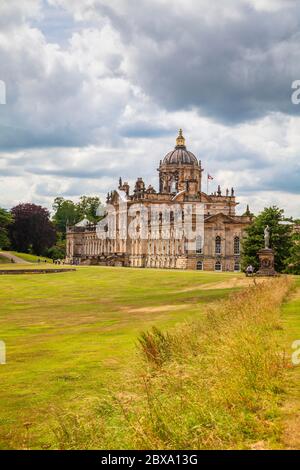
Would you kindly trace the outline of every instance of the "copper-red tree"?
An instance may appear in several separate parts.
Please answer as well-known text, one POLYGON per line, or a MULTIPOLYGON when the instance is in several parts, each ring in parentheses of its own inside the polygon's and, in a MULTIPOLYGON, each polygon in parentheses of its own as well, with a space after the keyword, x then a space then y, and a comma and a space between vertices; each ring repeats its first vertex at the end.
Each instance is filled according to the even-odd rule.
POLYGON ((20 204, 11 209, 11 211, 13 218, 13 222, 10 227, 10 236, 12 247, 16 250, 24 253, 31 251, 37 255, 41 255, 50 247, 55 243, 56 237, 56 231, 50 219, 50 214, 47 209, 35 204, 26 203, 24 204, 20 204))

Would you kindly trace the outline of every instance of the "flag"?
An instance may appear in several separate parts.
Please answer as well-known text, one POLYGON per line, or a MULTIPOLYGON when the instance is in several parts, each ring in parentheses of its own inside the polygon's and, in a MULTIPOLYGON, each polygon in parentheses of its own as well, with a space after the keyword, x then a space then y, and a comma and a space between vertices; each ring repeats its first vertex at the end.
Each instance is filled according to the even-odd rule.
POLYGON ((209 180, 213 180, 214 179, 209 173, 207 176, 208 181, 209 180))

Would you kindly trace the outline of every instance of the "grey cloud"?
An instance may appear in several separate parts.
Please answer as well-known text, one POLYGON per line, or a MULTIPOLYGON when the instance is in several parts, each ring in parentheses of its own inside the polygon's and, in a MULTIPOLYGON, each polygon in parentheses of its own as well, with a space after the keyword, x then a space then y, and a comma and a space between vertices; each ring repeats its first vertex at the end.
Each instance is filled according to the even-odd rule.
POLYGON ((83 146, 88 144, 90 140, 87 132, 86 136, 75 133, 73 129, 69 128, 52 129, 54 130, 44 129, 39 131, 34 128, 23 128, 5 125, 0 124, 0 147, 1 151, 10 151, 22 149, 46 148, 57 147, 59 146, 64 147, 83 146))
POLYGON ((236 181, 237 195, 250 194, 252 198, 264 191, 283 192, 287 195, 299 193, 298 141, 288 117, 282 117, 282 126, 276 121, 274 111, 298 115, 300 107, 290 104, 291 82, 300 77, 299 47, 300 39, 300 12, 296 2, 276 1, 278 8, 254 9, 259 2, 225 0, 221 3, 202 0, 193 1, 193 9, 188 9, 189 0, 181 4, 170 0, 139 0, 138 4, 130 0, 81 2, 57 0, 53 4, 70 5, 69 13, 52 8, 50 16, 29 18, 29 9, 22 10, 20 1, 11 0, 16 12, 6 10, 7 25, 0 26, 10 42, 0 41, 1 79, 7 82, 8 104, 0 108, 0 177, 5 199, 16 197, 9 185, 11 176, 18 176, 18 197, 26 199, 26 187, 30 197, 46 201, 58 194, 75 197, 83 193, 103 193, 115 187, 119 176, 132 182, 138 176, 142 176, 147 184, 157 185, 157 163, 173 147, 178 127, 182 127, 194 137, 187 145, 202 161, 204 168, 222 177, 222 186, 232 184, 225 179, 231 174, 236 181), (109 33, 105 40, 96 36, 108 22, 121 38, 109 33), (84 22, 70 17, 77 8, 89 9, 89 15, 82 15, 84 22), (244 126, 245 121, 257 119, 270 113, 270 124, 259 121, 244 126), (257 139, 250 134, 259 131, 260 122, 262 126, 267 126, 266 135, 257 139), (68 36, 75 32, 70 42, 68 36))
POLYGON ((73 146, 83 147, 92 143, 96 144, 104 141, 116 144, 117 139, 116 124, 128 101, 133 99, 131 85, 120 73, 121 53, 112 48, 106 47, 103 58, 97 51, 97 31, 94 45, 88 44, 89 51, 95 52, 95 58, 91 57, 85 66, 84 59, 84 48, 88 39, 83 40, 82 51, 78 51, 81 39, 65 48, 47 43, 40 31, 25 23, 19 26, 19 31, 13 25, 5 33, 5 38, 9 43, 0 40, 0 61, 3 67, 0 73, 0 79, 6 83, 7 95, 7 104, 0 107, 0 150, 28 148, 50 148, 56 146, 66 147, 73 146), (102 77, 97 68, 93 71, 93 64, 97 64, 97 59, 103 68, 102 77))
POLYGON ((49 42, 54 43, 62 43, 66 44, 68 40, 75 31, 77 31, 77 26, 73 19, 72 15, 67 13, 65 9, 55 7, 51 5, 45 0, 43 2, 43 9, 39 18, 33 20, 31 23, 33 26, 39 28, 43 33, 49 42))
MULTIPOLYGON (((107 192, 111 189, 112 181, 103 179, 104 180, 100 179, 96 184, 89 181, 83 184, 82 179, 74 179, 71 184, 64 184, 60 189, 59 195, 63 197, 77 198, 84 194, 88 195, 92 194, 97 195, 107 192)), ((44 183, 39 183, 35 185, 35 192, 38 197, 42 196, 43 197, 51 198, 53 200, 57 195, 57 189, 52 184, 48 185, 44 183)))
POLYGON ((251 197, 258 195, 261 193, 268 192, 285 194, 286 198, 277 203, 282 206, 287 206, 289 203, 289 196, 299 195, 300 187, 300 166, 296 167, 292 165, 287 165, 284 169, 280 164, 276 166, 274 164, 273 168, 267 169, 263 169, 258 171, 249 169, 239 171, 239 175, 238 182, 236 186, 238 196, 239 195, 245 195, 251 197))
POLYGON ((259 150, 255 152, 246 148, 237 141, 228 137, 223 141, 219 142, 218 145, 213 148, 209 149, 202 160, 203 165, 214 165, 223 169, 239 170, 250 169, 260 170, 272 167, 272 163, 266 159, 265 155, 259 150))
MULTIPOLYGON (((299 164, 296 166, 287 167, 285 166, 281 166, 274 171, 273 173, 269 174, 265 174, 262 180, 263 187, 266 190, 270 190, 276 192, 280 191, 289 194, 299 194, 300 190, 300 168, 299 164)), ((258 190, 263 188, 255 188, 258 190)))
POLYGON ((24 172, 22 170, 14 168, 15 167, 9 167, 7 168, 0 168, 0 177, 23 176, 24 176, 24 172))
POLYGON ((174 136, 178 130, 163 127, 161 126, 154 125, 150 122, 144 121, 135 122, 126 124, 119 128, 120 135, 124 137, 133 138, 154 138, 166 136, 174 136))
POLYGON ((121 21, 115 10, 113 16, 109 9, 103 7, 103 2, 98 2, 98 10, 109 17, 115 27, 123 34, 124 40, 129 41, 129 74, 135 82, 161 105, 172 111, 180 109, 197 109, 202 113, 215 119, 228 123, 237 123, 251 119, 255 119, 274 111, 279 111, 290 114, 299 114, 300 108, 291 103, 291 82, 300 77, 299 48, 300 12, 297 2, 287 4, 285 8, 275 11, 257 11, 250 2, 225 2, 213 18, 208 21, 204 13, 201 17, 201 9, 214 10, 216 6, 211 2, 195 2, 193 11, 189 14, 172 7, 172 2, 154 3, 143 0, 137 10, 131 2, 126 2, 127 14, 123 16, 121 21), (235 6, 237 16, 221 18, 226 9, 226 4, 230 7, 235 6))
POLYGON ((120 169, 99 168, 101 169, 93 168, 87 169, 83 167, 83 166, 77 169, 67 168, 57 168, 49 169, 41 167, 42 168, 32 167, 28 167, 27 170, 28 173, 36 175, 43 175, 60 176, 66 178, 91 179, 98 179, 104 176, 115 176, 119 175, 120 169))

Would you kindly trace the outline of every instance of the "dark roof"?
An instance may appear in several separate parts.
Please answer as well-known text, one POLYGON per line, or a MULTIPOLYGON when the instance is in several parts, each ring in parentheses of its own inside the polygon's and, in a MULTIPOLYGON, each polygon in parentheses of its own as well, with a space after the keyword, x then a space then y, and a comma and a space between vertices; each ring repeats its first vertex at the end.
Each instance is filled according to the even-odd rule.
POLYGON ((194 165, 198 165, 198 161, 196 157, 193 153, 188 151, 185 146, 177 146, 177 147, 166 155, 163 160, 163 164, 183 164, 194 165))

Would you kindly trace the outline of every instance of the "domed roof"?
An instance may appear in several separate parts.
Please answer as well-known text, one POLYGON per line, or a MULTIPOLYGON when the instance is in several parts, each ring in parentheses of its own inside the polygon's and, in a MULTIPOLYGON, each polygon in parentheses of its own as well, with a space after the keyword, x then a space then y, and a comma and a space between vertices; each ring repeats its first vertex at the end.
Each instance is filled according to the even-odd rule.
POLYGON ((193 153, 189 151, 186 150, 186 148, 176 148, 175 146, 175 149, 167 154, 164 158, 163 160, 163 164, 180 164, 197 165, 198 163, 197 159, 193 153))
POLYGON ((198 161, 195 155, 191 152, 186 149, 185 143, 185 139, 182 134, 182 129, 180 129, 179 134, 176 140, 176 144, 175 149, 168 153, 164 158, 162 163, 165 165, 176 165, 181 164, 194 165, 198 165, 198 161))

